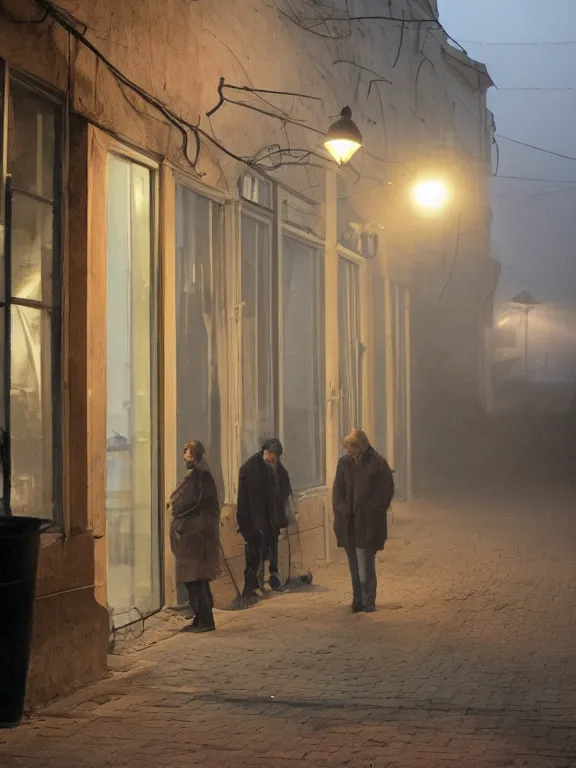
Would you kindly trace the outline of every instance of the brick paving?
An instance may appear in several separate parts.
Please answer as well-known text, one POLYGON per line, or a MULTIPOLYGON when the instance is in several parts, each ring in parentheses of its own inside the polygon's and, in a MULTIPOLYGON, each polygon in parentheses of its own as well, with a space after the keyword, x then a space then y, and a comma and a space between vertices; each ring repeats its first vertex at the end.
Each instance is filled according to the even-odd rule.
MULTIPOLYGON (((188 767, 315 768, 397 768, 474 766, 488 768, 576 768, 576 632, 574 543, 576 539, 573 484, 569 467, 559 461, 553 438, 534 437, 520 460, 510 444, 497 460, 509 457, 475 487, 473 496, 442 493, 395 510, 389 542, 379 564, 380 604, 377 614, 353 616, 349 611, 350 594, 344 567, 340 564, 315 570, 315 586, 308 591, 271 597, 247 612, 218 614, 219 630, 210 636, 179 635, 131 656, 129 669, 48 708, 18 730, 0 733, 0 767, 59 768, 122 766, 129 768, 188 767)), ((465 486, 468 480, 461 471, 451 484, 465 486)), ((477 454, 482 468, 489 458, 477 454)))

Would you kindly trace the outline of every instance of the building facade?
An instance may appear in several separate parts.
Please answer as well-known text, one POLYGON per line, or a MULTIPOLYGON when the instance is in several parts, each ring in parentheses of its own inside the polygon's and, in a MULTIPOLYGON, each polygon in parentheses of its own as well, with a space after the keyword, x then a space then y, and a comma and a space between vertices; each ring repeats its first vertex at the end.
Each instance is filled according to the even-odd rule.
POLYGON ((166 502, 181 473, 181 445, 192 437, 204 441, 223 498, 222 539, 231 574, 242 571, 242 543, 235 532, 234 505, 238 467, 269 436, 280 435, 300 507, 301 548, 306 562, 331 559, 330 487, 344 433, 362 426, 395 468, 399 497, 410 498, 412 485, 413 388, 425 393, 459 377, 477 397, 479 382, 478 354, 489 251, 488 191, 490 126, 485 97, 490 81, 483 67, 452 47, 436 20, 436 3, 396 0, 385 18, 367 21, 369 3, 359 2, 352 17, 346 3, 205 0, 133 3, 6 0, 0 21, 3 97, 3 212, 5 264, 1 310, 4 330, 4 436, 10 447, 5 499, 14 513, 52 517, 54 524, 42 545, 29 699, 34 706, 103 674, 111 627, 119 628, 179 602, 167 532, 166 502), (451 221, 422 221, 410 207, 409 187, 426 168, 441 169, 455 190, 451 221), (325 131, 344 105, 350 105, 365 142, 350 166, 338 169, 323 149, 325 131), (464 254, 452 268, 455 232, 464 254), (437 286, 447 299, 438 310, 437 286))

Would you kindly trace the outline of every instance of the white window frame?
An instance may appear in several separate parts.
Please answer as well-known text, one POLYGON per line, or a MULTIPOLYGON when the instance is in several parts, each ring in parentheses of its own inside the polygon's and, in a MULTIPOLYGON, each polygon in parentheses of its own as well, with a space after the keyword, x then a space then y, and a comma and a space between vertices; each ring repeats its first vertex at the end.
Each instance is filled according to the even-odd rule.
MULTIPOLYGON (((282 441, 284 435, 283 378, 284 369, 283 328, 283 251, 282 242, 285 235, 314 248, 324 257, 326 244, 324 239, 305 229, 283 219, 281 197, 284 192, 304 200, 318 212, 319 205, 315 202, 307 200, 297 193, 273 180, 263 177, 264 181, 271 184, 272 192, 272 203, 270 209, 241 197, 237 207, 238 213, 237 243, 238 253, 237 263, 238 275, 236 283, 238 299, 236 317, 239 328, 238 339, 240 366, 237 373, 239 380, 237 438, 239 455, 242 449, 243 420, 243 370, 242 351, 243 347, 242 328, 242 315, 243 311, 241 270, 242 266, 242 220, 244 216, 251 218, 270 227, 272 265, 277 277, 272 282, 276 292, 276 300, 273 306, 277 330, 274 340, 275 345, 274 352, 274 398, 277 435, 282 441)), ((300 495, 307 496, 326 489, 325 483, 317 488, 304 489, 300 495)), ((323 351, 325 365, 326 345, 324 338, 323 351)), ((325 261, 323 278, 325 280, 325 261)))
MULTIPOLYGON (((317 236, 283 221, 279 216, 278 227, 279 231, 278 242, 278 301, 279 305, 278 320, 278 368, 279 438, 284 441, 284 399, 283 395, 284 373, 284 350, 283 341, 284 335, 283 269, 284 265, 283 258, 283 237, 288 237, 314 249, 320 257, 324 273, 322 277, 323 283, 325 279, 325 240, 317 236)), ((309 495, 318 490, 326 489, 326 441, 325 434, 326 410, 324 416, 324 444, 322 448, 324 482, 311 488, 297 489, 300 496, 309 495)), ((322 365, 324 371, 323 378, 323 384, 325 379, 326 346, 325 333, 322 337, 322 352, 323 356, 322 365)), ((321 401, 325 404, 326 400, 325 387, 323 385, 321 401)), ((325 304, 322 300, 322 323, 324 323, 325 313, 325 304)))
MULTIPOLYGON (((340 259, 350 262, 359 268, 359 275, 360 339, 358 339, 361 354, 359 370, 361 377, 361 383, 358 395, 362 426, 365 430, 370 431, 371 425, 367 423, 368 388, 369 384, 367 373, 368 368, 367 361, 367 355, 369 351, 367 343, 369 332, 368 324, 369 320, 366 302, 362 297, 368 297, 370 288, 369 276, 365 257, 353 251, 339 243, 337 248, 338 254, 338 267, 340 259)), ((338 393, 340 405, 339 412, 340 432, 342 432, 342 415, 343 395, 341 386, 338 393)), ((340 289, 340 284, 338 278, 338 292, 340 289)))
MULTIPOLYGON (((240 310, 239 315, 239 345, 240 365, 238 373, 240 384, 240 394, 239 401, 240 413, 238 434, 240 458, 241 462, 247 458, 242 456, 242 448, 244 421, 244 371, 243 348, 244 344, 243 331, 243 321, 244 303, 242 297, 243 288, 242 283, 242 229, 244 216, 265 225, 269 230, 272 270, 278 269, 277 218, 276 211, 245 200, 242 200, 239 210, 239 235, 238 239, 239 259, 238 289, 240 310)), ((279 406, 280 398, 278 373, 279 344, 280 340, 279 336, 273 336, 273 395, 275 426, 279 431, 280 410, 279 406)), ((275 320, 278 320, 278 302, 272 301, 272 309, 276 314, 275 320)), ((255 357, 255 363, 257 367, 259 362, 258 349, 258 341, 256 338, 255 357)), ((270 283, 271 290, 275 288, 273 271, 270 283)))
MULTIPOLYGON (((151 333, 152 349, 151 372, 155 372, 150 381, 151 397, 151 422, 153 452, 152 459, 151 500, 152 507, 151 514, 157 524, 155 547, 158 559, 156 576, 157 584, 151 587, 159 589, 159 606, 151 611, 145 618, 161 610, 165 599, 166 585, 163 569, 164 527, 161 470, 165 459, 163 441, 162 395, 163 380, 159 350, 163 337, 162 305, 164 298, 162 294, 162 256, 160 245, 161 222, 160 217, 160 165, 155 159, 115 139, 111 139, 107 149, 108 158, 112 155, 147 168, 151 173, 151 251, 150 255, 152 275, 150 294, 152 300, 151 333)), ((116 616, 123 617, 121 627, 143 616, 137 607, 131 607, 129 611, 116 616)))

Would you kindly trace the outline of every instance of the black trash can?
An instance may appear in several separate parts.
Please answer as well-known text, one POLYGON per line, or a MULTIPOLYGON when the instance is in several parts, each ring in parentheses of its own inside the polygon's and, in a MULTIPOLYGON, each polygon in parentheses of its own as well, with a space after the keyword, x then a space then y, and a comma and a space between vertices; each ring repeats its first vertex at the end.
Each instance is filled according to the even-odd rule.
POLYGON ((22 721, 31 641, 38 556, 41 532, 50 526, 51 522, 29 517, 0 517, 0 728, 15 727, 22 721))

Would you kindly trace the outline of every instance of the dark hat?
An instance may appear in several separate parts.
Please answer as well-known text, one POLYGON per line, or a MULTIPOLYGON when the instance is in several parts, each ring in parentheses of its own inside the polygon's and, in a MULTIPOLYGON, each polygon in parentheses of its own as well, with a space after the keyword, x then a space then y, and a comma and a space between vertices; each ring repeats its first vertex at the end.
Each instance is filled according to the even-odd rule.
POLYGON ((266 452, 265 451, 273 453, 279 457, 283 455, 283 447, 279 439, 273 438, 264 442, 262 446, 262 452, 266 452))

